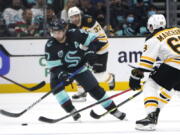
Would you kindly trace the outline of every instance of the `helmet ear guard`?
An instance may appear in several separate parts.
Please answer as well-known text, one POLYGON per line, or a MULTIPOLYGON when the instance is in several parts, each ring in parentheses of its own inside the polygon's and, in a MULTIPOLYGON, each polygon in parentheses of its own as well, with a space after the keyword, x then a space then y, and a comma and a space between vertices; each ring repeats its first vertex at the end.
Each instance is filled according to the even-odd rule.
POLYGON ((155 29, 164 28, 166 27, 166 20, 164 16, 165 15, 160 14, 156 14, 151 16, 150 16, 148 20, 147 26, 148 30, 152 33, 155 29))

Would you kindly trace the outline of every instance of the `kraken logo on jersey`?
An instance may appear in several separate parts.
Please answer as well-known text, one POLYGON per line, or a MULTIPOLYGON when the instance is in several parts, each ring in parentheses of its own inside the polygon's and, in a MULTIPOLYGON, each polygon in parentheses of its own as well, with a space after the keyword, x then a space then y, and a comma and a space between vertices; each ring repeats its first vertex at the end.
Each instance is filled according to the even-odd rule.
POLYGON ((62 50, 58 52, 58 57, 61 58, 63 57, 63 51, 62 50))
POLYGON ((75 55, 77 53, 77 49, 76 51, 70 51, 66 54, 65 59, 66 62, 69 63, 68 68, 72 67, 76 67, 79 63, 79 62, 81 59, 81 58, 77 56, 72 56, 75 55))

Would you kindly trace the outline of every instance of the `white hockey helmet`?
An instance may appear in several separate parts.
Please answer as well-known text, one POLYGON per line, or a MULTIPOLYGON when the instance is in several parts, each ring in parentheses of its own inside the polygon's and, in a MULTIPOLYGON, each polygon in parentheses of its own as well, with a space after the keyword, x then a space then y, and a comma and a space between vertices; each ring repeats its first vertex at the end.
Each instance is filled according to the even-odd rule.
POLYGON ((150 16, 148 20, 147 27, 148 29, 151 33, 154 32, 155 29, 158 29, 162 27, 163 28, 167 27, 166 26, 166 20, 164 16, 165 15, 159 14, 153 14, 155 15, 150 16))
POLYGON ((72 16, 76 15, 81 14, 81 12, 79 8, 75 6, 76 7, 73 7, 69 8, 68 13, 68 17, 70 18, 72 16))

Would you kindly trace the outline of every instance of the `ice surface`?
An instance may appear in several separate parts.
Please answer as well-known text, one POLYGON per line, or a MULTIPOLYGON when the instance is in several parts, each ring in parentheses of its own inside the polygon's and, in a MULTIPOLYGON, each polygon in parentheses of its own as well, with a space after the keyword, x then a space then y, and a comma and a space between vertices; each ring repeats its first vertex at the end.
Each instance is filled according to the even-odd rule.
MULTIPOLYGON (((120 121, 115 118, 109 114, 105 116, 98 120, 91 118, 89 114, 90 109, 84 111, 80 114, 82 115, 81 122, 74 122, 72 118, 70 117, 64 120, 54 124, 43 123, 37 120, 39 116, 46 116, 50 118, 59 118, 65 116, 66 114, 59 105, 52 94, 41 102, 36 105, 30 110, 21 116, 17 118, 13 118, 0 115, 0 135, 152 135, 180 135, 180 97, 174 96, 171 102, 167 105, 165 107, 160 114, 158 126, 156 131, 138 131, 134 129, 135 125, 135 121, 145 117, 145 112, 143 106, 143 95, 141 95, 119 108, 122 111, 126 112, 127 114, 128 121, 120 121), (28 123, 28 126, 22 126, 21 123, 28 123)), ((0 109, 4 109, 11 112, 19 113, 41 97, 44 93, 24 93, 20 94, 0 94, 0 109)), ((85 102, 78 102, 73 104, 79 109, 95 102, 88 94, 88 100, 85 102)), ((115 102, 119 103, 136 92, 130 92, 114 98, 115 102)), ((104 111, 100 105, 92 108, 98 113, 103 113, 104 111)), ((118 92, 108 92, 109 96, 118 92)), ((74 93, 68 93, 71 95, 74 93)))

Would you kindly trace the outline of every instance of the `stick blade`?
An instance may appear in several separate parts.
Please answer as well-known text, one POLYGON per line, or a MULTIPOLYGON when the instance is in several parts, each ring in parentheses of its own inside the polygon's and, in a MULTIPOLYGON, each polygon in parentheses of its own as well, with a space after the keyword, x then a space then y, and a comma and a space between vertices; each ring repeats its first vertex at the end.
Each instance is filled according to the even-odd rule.
POLYGON ((96 114, 93 109, 92 111, 91 109, 90 116, 96 119, 100 119, 101 117, 101 115, 96 114))
POLYGON ((22 115, 22 113, 12 113, 4 110, 0 110, 0 113, 3 115, 10 117, 18 117, 22 115))
POLYGON ((39 117, 39 121, 40 121, 48 123, 56 123, 56 120, 48 118, 41 116, 39 117))
POLYGON ((28 89, 31 91, 33 91, 41 88, 46 84, 45 81, 42 81, 42 82, 35 86, 31 88, 28 89))

